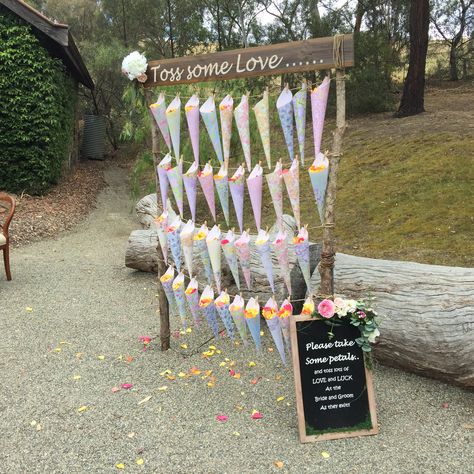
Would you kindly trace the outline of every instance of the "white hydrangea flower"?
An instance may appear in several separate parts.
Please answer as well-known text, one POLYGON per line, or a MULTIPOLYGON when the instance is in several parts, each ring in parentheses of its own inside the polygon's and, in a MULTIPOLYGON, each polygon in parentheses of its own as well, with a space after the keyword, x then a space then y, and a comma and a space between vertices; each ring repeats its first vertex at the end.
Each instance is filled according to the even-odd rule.
POLYGON ((336 313, 341 317, 346 316, 347 314, 347 301, 339 297, 334 298, 334 303, 336 307, 336 313))
POLYGON ((354 312, 357 308, 357 301, 355 300, 346 300, 346 308, 347 312, 351 312, 350 313, 354 312))
POLYGON ((374 343, 377 336, 378 337, 380 335, 380 331, 377 329, 376 329, 370 333, 367 338, 370 343, 374 343))
POLYGON ((123 59, 122 66, 122 71, 130 80, 134 80, 145 73, 147 68, 147 60, 145 56, 137 51, 134 51, 128 55, 123 59))

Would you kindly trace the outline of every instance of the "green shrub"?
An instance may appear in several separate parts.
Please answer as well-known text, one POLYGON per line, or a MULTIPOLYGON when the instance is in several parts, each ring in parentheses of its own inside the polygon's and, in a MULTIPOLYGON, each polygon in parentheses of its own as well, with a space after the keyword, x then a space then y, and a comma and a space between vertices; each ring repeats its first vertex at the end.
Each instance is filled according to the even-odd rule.
POLYGON ((5 9, 0 10, 0 189, 18 193, 24 191, 31 194, 41 194, 58 181, 61 173, 62 163, 67 156, 73 135, 76 88, 73 79, 68 76, 61 61, 50 56, 33 33, 31 27, 5 9))

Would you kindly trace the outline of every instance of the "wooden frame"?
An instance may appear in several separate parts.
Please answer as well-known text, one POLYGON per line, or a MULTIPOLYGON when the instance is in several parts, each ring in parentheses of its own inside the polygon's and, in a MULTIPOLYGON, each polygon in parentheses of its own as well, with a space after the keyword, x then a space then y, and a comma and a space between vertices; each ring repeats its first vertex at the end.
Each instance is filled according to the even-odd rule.
POLYGON ((315 321, 311 316, 293 316, 290 321, 290 331, 292 352, 292 359, 294 371, 298 425, 299 436, 302 443, 330 440, 370 435, 374 435, 378 433, 376 406, 375 395, 373 386, 372 373, 365 366, 365 374, 370 416, 372 425, 372 429, 346 432, 334 432, 318 435, 307 435, 304 410, 301 381, 301 375, 299 357, 299 351, 296 326, 298 322, 315 321))

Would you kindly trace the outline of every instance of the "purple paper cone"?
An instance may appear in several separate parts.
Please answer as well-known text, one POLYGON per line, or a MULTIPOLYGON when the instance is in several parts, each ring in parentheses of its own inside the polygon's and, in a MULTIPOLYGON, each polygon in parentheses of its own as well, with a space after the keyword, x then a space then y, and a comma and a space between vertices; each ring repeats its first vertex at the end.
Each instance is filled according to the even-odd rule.
POLYGON ((160 280, 169 304, 169 308, 172 315, 178 316, 179 312, 177 306, 176 300, 172 288, 172 284, 174 277, 174 269, 170 266, 164 274, 160 276, 160 280))
POLYGON ((168 212, 163 212, 159 217, 155 218, 155 222, 159 241, 163 256, 165 264, 167 264, 168 247, 166 230, 167 228, 168 216, 168 212))
POLYGON ((196 279, 192 278, 185 291, 185 296, 196 326, 200 325, 201 315, 201 311, 199 305, 199 300, 198 283, 196 279))
POLYGON ((269 283, 273 293, 275 293, 274 281, 273 276, 273 270, 271 252, 268 232, 260 229, 257 238, 255 242, 255 246, 258 253, 263 266, 266 272, 269 283))
POLYGON ((243 342, 246 347, 247 344, 247 328, 246 319, 244 315, 244 300, 240 295, 236 295, 232 303, 229 307, 229 311, 231 315, 235 325, 243 342))
POLYGON ((167 173, 169 182, 180 214, 181 218, 183 218, 183 187, 182 164, 182 159, 178 161, 178 165, 174 167, 169 169, 167 173))
POLYGON ((234 244, 238 255, 242 270, 248 289, 250 290, 251 286, 250 267, 250 238, 247 232, 245 230, 239 239, 236 240, 234 244))
POLYGON ((230 149, 232 129, 233 107, 233 100, 230 95, 226 95, 219 105, 222 140, 224 163, 227 170, 228 166, 230 154, 230 149))
POLYGON ((329 91, 330 83, 329 77, 326 77, 323 81, 320 86, 312 90, 311 95, 311 103, 313 127, 315 157, 317 157, 321 150, 321 144, 326 110, 329 91))
POLYGON ((183 182, 191 214, 193 221, 196 221, 196 208, 197 186, 197 178, 198 168, 196 163, 194 162, 183 176, 183 182))
POLYGON ((198 173, 198 178, 206 199, 209 208, 215 222, 216 222, 215 199, 214 192, 213 171, 210 163, 206 163, 204 169, 198 173))
POLYGON ((285 140, 291 160, 294 160, 293 126, 293 112, 292 93, 286 86, 281 93, 278 99, 276 104, 280 120, 284 135, 285 140))
POLYGON ((308 293, 311 293, 311 276, 310 272, 309 251, 309 240, 308 233, 306 227, 301 227, 298 234, 295 238, 294 236, 294 241, 295 253, 306 283, 308 293))
POLYGON ((206 238, 206 242, 213 272, 214 279, 219 293, 221 290, 221 248, 220 241, 221 233, 219 227, 215 225, 208 234, 206 238))
POLYGON ((290 200, 291 205, 296 222, 298 227, 301 225, 300 220, 300 200, 299 177, 299 164, 296 158, 292 163, 291 167, 287 170, 283 170, 283 177, 285 184, 290 200))
POLYGON ((257 349, 259 351, 261 350, 260 329, 260 307, 257 301, 252 297, 247 303, 244 313, 245 318, 249 329, 257 349))
POLYGON ((279 321, 281 329, 287 349, 291 354, 291 348, 290 325, 290 319, 293 314, 293 307, 289 300, 285 299, 282 304, 279 311, 278 316, 279 321))
POLYGON ((210 138, 217 157, 220 163, 223 164, 223 156, 219 132, 216 110, 215 104, 213 96, 210 96, 206 102, 201 106, 200 111, 202 117, 210 138))
POLYGON ((172 286, 173 291, 176 301, 181 322, 182 327, 185 328, 187 327, 186 323, 187 307, 185 299, 184 286, 184 275, 181 271, 173 281, 172 286))
POLYGON ((321 153, 319 153, 311 166, 308 170, 314 194, 320 218, 322 224, 324 224, 325 198, 328 179, 329 167, 329 160, 321 153))
POLYGON ((282 335, 282 333, 278 316, 278 308, 276 302, 272 296, 267 302, 262 310, 262 313, 270 330, 270 332, 274 341, 281 358, 284 364, 286 365, 286 361, 284 345, 282 335))
POLYGON ((179 217, 176 217, 174 221, 168 226, 166 231, 167 235, 168 244, 176 266, 178 272, 181 271, 181 256, 180 231, 181 225, 182 223, 179 217))
POLYGON ((150 105, 150 109, 153 116, 159 128, 165 142, 170 152, 171 152, 171 142, 169 130, 168 125, 166 118, 166 105, 164 93, 160 93, 160 94, 156 103, 150 105))
POLYGON ((185 106, 185 111, 193 153, 196 165, 199 165, 199 98, 194 94, 188 101, 185 106))
POLYGON ((216 309, 214 303, 214 294, 212 289, 209 285, 205 287, 200 299, 199 305, 204 314, 209 325, 214 334, 215 338, 217 339, 219 335, 219 331, 217 319, 216 314, 216 309))
POLYGON ((233 230, 229 230, 226 234, 221 241, 221 246, 225 257, 232 274, 235 282, 239 291, 240 291, 240 282, 238 269, 237 254, 235 246, 235 235, 233 230))
POLYGON ((160 162, 157 166, 157 172, 159 180, 160 192, 162 200, 162 209, 164 212, 167 208, 167 203, 169 184, 167 171, 171 168, 171 155, 168 153, 160 162))
POLYGON ((267 182, 270 192, 277 219, 277 223, 280 230, 282 227, 283 204, 282 181, 283 183, 282 171, 282 165, 280 159, 277 163, 273 172, 266 175, 267 182))
POLYGON ((243 166, 239 166, 239 167, 231 178, 228 179, 229 186, 236 215, 240 230, 241 234, 243 231, 243 221, 244 199, 244 189, 245 171, 243 166))
POLYGON ((257 232, 260 228, 261 224, 261 205, 262 199, 263 177, 263 170, 259 163, 257 164, 252 171, 247 179, 247 185, 257 229, 257 232))
POLYGON ((218 313, 224 324, 227 334, 233 342, 235 339, 235 334, 231 315, 229 311, 230 298, 227 292, 223 290, 215 301, 215 305, 218 313))
POLYGON ((306 82, 304 82, 301 90, 296 93, 293 98, 293 108, 295 120, 297 135, 299 149, 300 159, 303 164, 305 159, 305 139, 306 117, 306 113, 307 91, 306 82))
POLYGON ((248 95, 243 95, 240 104, 236 107, 234 111, 234 115, 240 139, 242 146, 247 167, 250 172, 251 168, 250 138, 249 112, 249 108, 248 95))
POLYGON ((193 221, 189 220, 181 229, 180 236, 181 244, 185 262, 188 272, 190 279, 193 275, 193 252, 194 234, 195 226, 193 221))
POLYGON ((180 122, 181 102, 178 95, 176 96, 166 109, 166 118, 167 120, 174 152, 176 161, 180 156, 180 122))
POLYGON ((194 241, 200 258, 205 271, 206 276, 208 284, 211 284, 213 276, 209 255, 206 242, 206 238, 208 234, 208 229, 206 225, 207 224, 203 224, 198 231, 194 236, 194 241))
POLYGON ((229 227, 229 199, 228 178, 228 174, 224 164, 222 165, 218 173, 219 174, 214 175, 214 182, 224 215, 226 223, 229 227))
POLYGON ((290 295, 292 294, 291 285, 290 272, 288 260, 288 237, 286 231, 279 231, 274 240, 272 244, 276 254, 280 267, 281 274, 290 295))

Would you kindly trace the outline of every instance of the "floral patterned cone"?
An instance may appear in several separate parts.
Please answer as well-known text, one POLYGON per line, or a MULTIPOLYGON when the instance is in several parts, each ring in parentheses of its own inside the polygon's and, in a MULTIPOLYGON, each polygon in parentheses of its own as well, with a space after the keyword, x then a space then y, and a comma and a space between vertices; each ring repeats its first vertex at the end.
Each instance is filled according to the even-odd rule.
POLYGON ((270 137, 270 130, 269 107, 269 99, 268 90, 265 90, 262 99, 254 106, 253 110, 255 114, 256 120, 264 151, 269 170, 271 168, 271 160, 270 137))
POLYGON ((263 178, 263 170, 259 163, 257 164, 252 171, 247 179, 247 185, 256 225, 257 231, 261 228, 261 206, 262 200, 263 178))
POLYGON ((195 161, 183 176, 183 180, 184 188, 186 192, 188 202, 191 214, 193 221, 196 221, 196 208, 197 186, 197 179, 198 167, 195 161))
POLYGON ((311 276, 310 272, 309 251, 309 242, 308 233, 306 227, 301 227, 297 236, 293 238, 294 242, 295 251, 299 265, 303 274, 307 288, 308 293, 311 293, 311 276))
POLYGON ((284 135, 285 140, 291 160, 294 160, 293 126, 293 110, 292 93, 286 86, 278 98, 276 105, 280 119, 284 135))
POLYGON ((215 104, 213 96, 210 96, 206 102, 201 106, 200 111, 202 117, 218 159, 221 164, 223 163, 223 156, 222 149, 219 132, 216 110, 215 104))
POLYGON ((156 103, 150 105, 150 109, 153 116, 159 128, 165 142, 169 150, 171 151, 171 140, 169 131, 168 124, 166 117, 166 105, 164 93, 160 93, 160 94, 156 103))
POLYGON ((229 311, 230 298, 227 292, 223 290, 215 301, 215 305, 218 313, 223 322, 226 329, 228 335, 233 342, 235 339, 235 334, 231 315, 229 311))
POLYGON ((236 240, 234 244, 237 252, 242 270, 248 289, 250 290, 250 284, 251 280, 250 275, 250 238, 247 232, 244 231, 239 239, 236 240))
POLYGON ((181 271, 181 257, 180 232, 181 225, 182 223, 179 217, 176 217, 170 225, 166 229, 168 244, 176 266, 178 272, 181 271))
POLYGON ((204 314, 209 325, 214 334, 215 338, 217 339, 219 335, 218 320, 217 322, 216 309, 214 303, 214 293, 211 287, 207 285, 204 290, 199 301, 199 305, 201 309, 204 314))
POLYGON ((262 310, 262 314, 264 317, 281 358, 283 363, 286 365, 285 351, 280 324, 278 316, 278 307, 273 297, 271 297, 264 306, 262 310))
POLYGON ((273 293, 275 293, 271 252, 268 232, 260 229, 255 243, 255 246, 258 253, 263 266, 266 272, 269 283, 273 293))
POLYGON ((321 144, 326 110, 330 84, 329 77, 326 77, 320 85, 311 91, 311 103, 313 127, 315 157, 317 157, 321 150, 321 144))
POLYGON ((206 242, 210 258, 211 265, 213 272, 214 278, 219 293, 221 290, 221 246, 220 242, 221 238, 221 232, 218 226, 214 226, 208 234, 206 238, 206 242))
POLYGON ((324 223, 325 198, 328 179, 329 167, 329 160, 320 152, 316 157, 313 163, 308 170, 314 194, 320 218, 322 225, 324 223))
POLYGON ((236 107, 234 111, 234 115, 237 127, 245 158, 248 170, 251 170, 250 136, 249 111, 249 106, 248 95, 243 95, 240 104, 236 107))
POLYGON ((222 165, 218 173, 219 174, 214 175, 214 182, 224 215, 226 223, 229 227, 229 199, 228 178, 228 174, 224 164, 222 165))
POLYGON ((235 236, 233 230, 229 230, 226 234, 221 241, 221 246, 228 265, 230 269, 237 287, 240 292, 240 282, 238 269, 237 254, 235 246, 235 236))
POLYGON ((196 279, 192 278, 185 291, 185 297, 188 303, 194 321, 196 325, 200 324, 201 315, 201 311, 199 305, 199 300, 198 283, 196 279))
POLYGON ((160 191, 162 202, 162 209, 164 212, 167 208, 167 202, 169 185, 168 176, 168 170, 171 169, 171 155, 168 153, 159 163, 157 166, 157 172, 159 181, 160 191))
POLYGON ((155 218, 155 222, 159 241, 163 256, 165 264, 167 264, 168 248, 167 237, 167 233, 166 233, 168 217, 168 212, 163 212, 159 217, 155 218))
POLYGON ((290 318, 293 314, 293 307, 289 300, 285 299, 282 304, 279 311, 278 316, 279 321, 281 329, 288 351, 291 352, 291 348, 290 325, 290 318))
POLYGON ((266 179, 270 192, 271 196, 277 219, 278 228, 282 228, 283 203, 282 186, 282 168, 281 161, 278 161, 273 172, 266 175, 266 179))
POLYGON ((171 314, 178 315, 179 313, 176 300, 174 294, 172 287, 172 283, 174 278, 174 270, 171 265, 164 274, 159 278, 168 301, 171 314))
POLYGON ((283 279, 288 290, 288 295, 292 295, 290 274, 288 259, 288 237, 286 231, 279 231, 272 243, 273 246, 278 259, 283 279))
POLYGON ((229 307, 229 310, 235 325, 244 344, 247 345, 247 328, 246 319, 244 315, 244 300, 240 295, 236 295, 232 303, 229 307))
POLYGON ((182 249, 186 266, 190 277, 194 276, 193 275, 193 250, 194 234, 195 226, 193 221, 189 220, 182 228, 180 233, 180 237, 182 249))
POLYGON ((200 228, 198 232, 194 236, 194 241, 198 250, 199 255, 202 263, 204 267, 206 277, 209 285, 212 281, 213 276, 210 259, 208 251, 206 242, 206 238, 208 234, 208 229, 205 223, 200 228))
POLYGON ((228 181, 233 203, 239 226, 241 234, 243 231, 243 221, 244 199, 244 189, 245 171, 243 167, 244 166, 240 166, 233 175, 228 181))
POLYGON ((295 120, 299 150, 300 158, 302 163, 304 164, 305 152, 305 139, 306 117, 306 112, 307 92, 306 81, 302 85, 302 89, 295 94, 293 98, 293 108, 295 120))
POLYGON ((182 160, 178 160, 178 165, 174 167, 169 169, 167 173, 169 182, 180 214, 181 218, 183 218, 183 188, 182 165, 182 160))
POLYGON ((244 314, 246 322, 258 351, 262 350, 261 349, 260 330, 260 306, 257 301, 252 297, 248 301, 244 311, 244 314))
POLYGON ((290 200, 291 205, 296 222, 298 227, 301 225, 300 220, 300 201, 299 178, 299 164, 296 158, 288 170, 283 170, 283 177, 285 184, 290 200))
POLYGON ((167 120, 174 152, 176 161, 180 156, 180 122, 181 102, 178 95, 176 96, 166 109, 166 118, 167 120))
POLYGON ((198 179, 202 188, 209 208, 215 223, 216 219, 215 202, 212 166, 208 163, 207 163, 202 171, 198 172, 198 179))
POLYGON ((174 295, 177 305, 182 327, 186 329, 186 323, 187 307, 185 299, 184 279, 184 275, 181 271, 177 277, 173 280, 172 287, 174 295))
POLYGON ((233 100, 230 95, 226 95, 219 105, 222 139, 224 162, 227 170, 230 154, 230 149, 232 129, 233 107, 233 100))
POLYGON ((189 132, 195 163, 199 166, 199 98, 194 94, 188 101, 185 106, 185 111, 189 132))
POLYGON ((310 316, 314 313, 315 309, 315 305, 312 296, 308 296, 304 302, 301 314, 303 316, 310 316))

